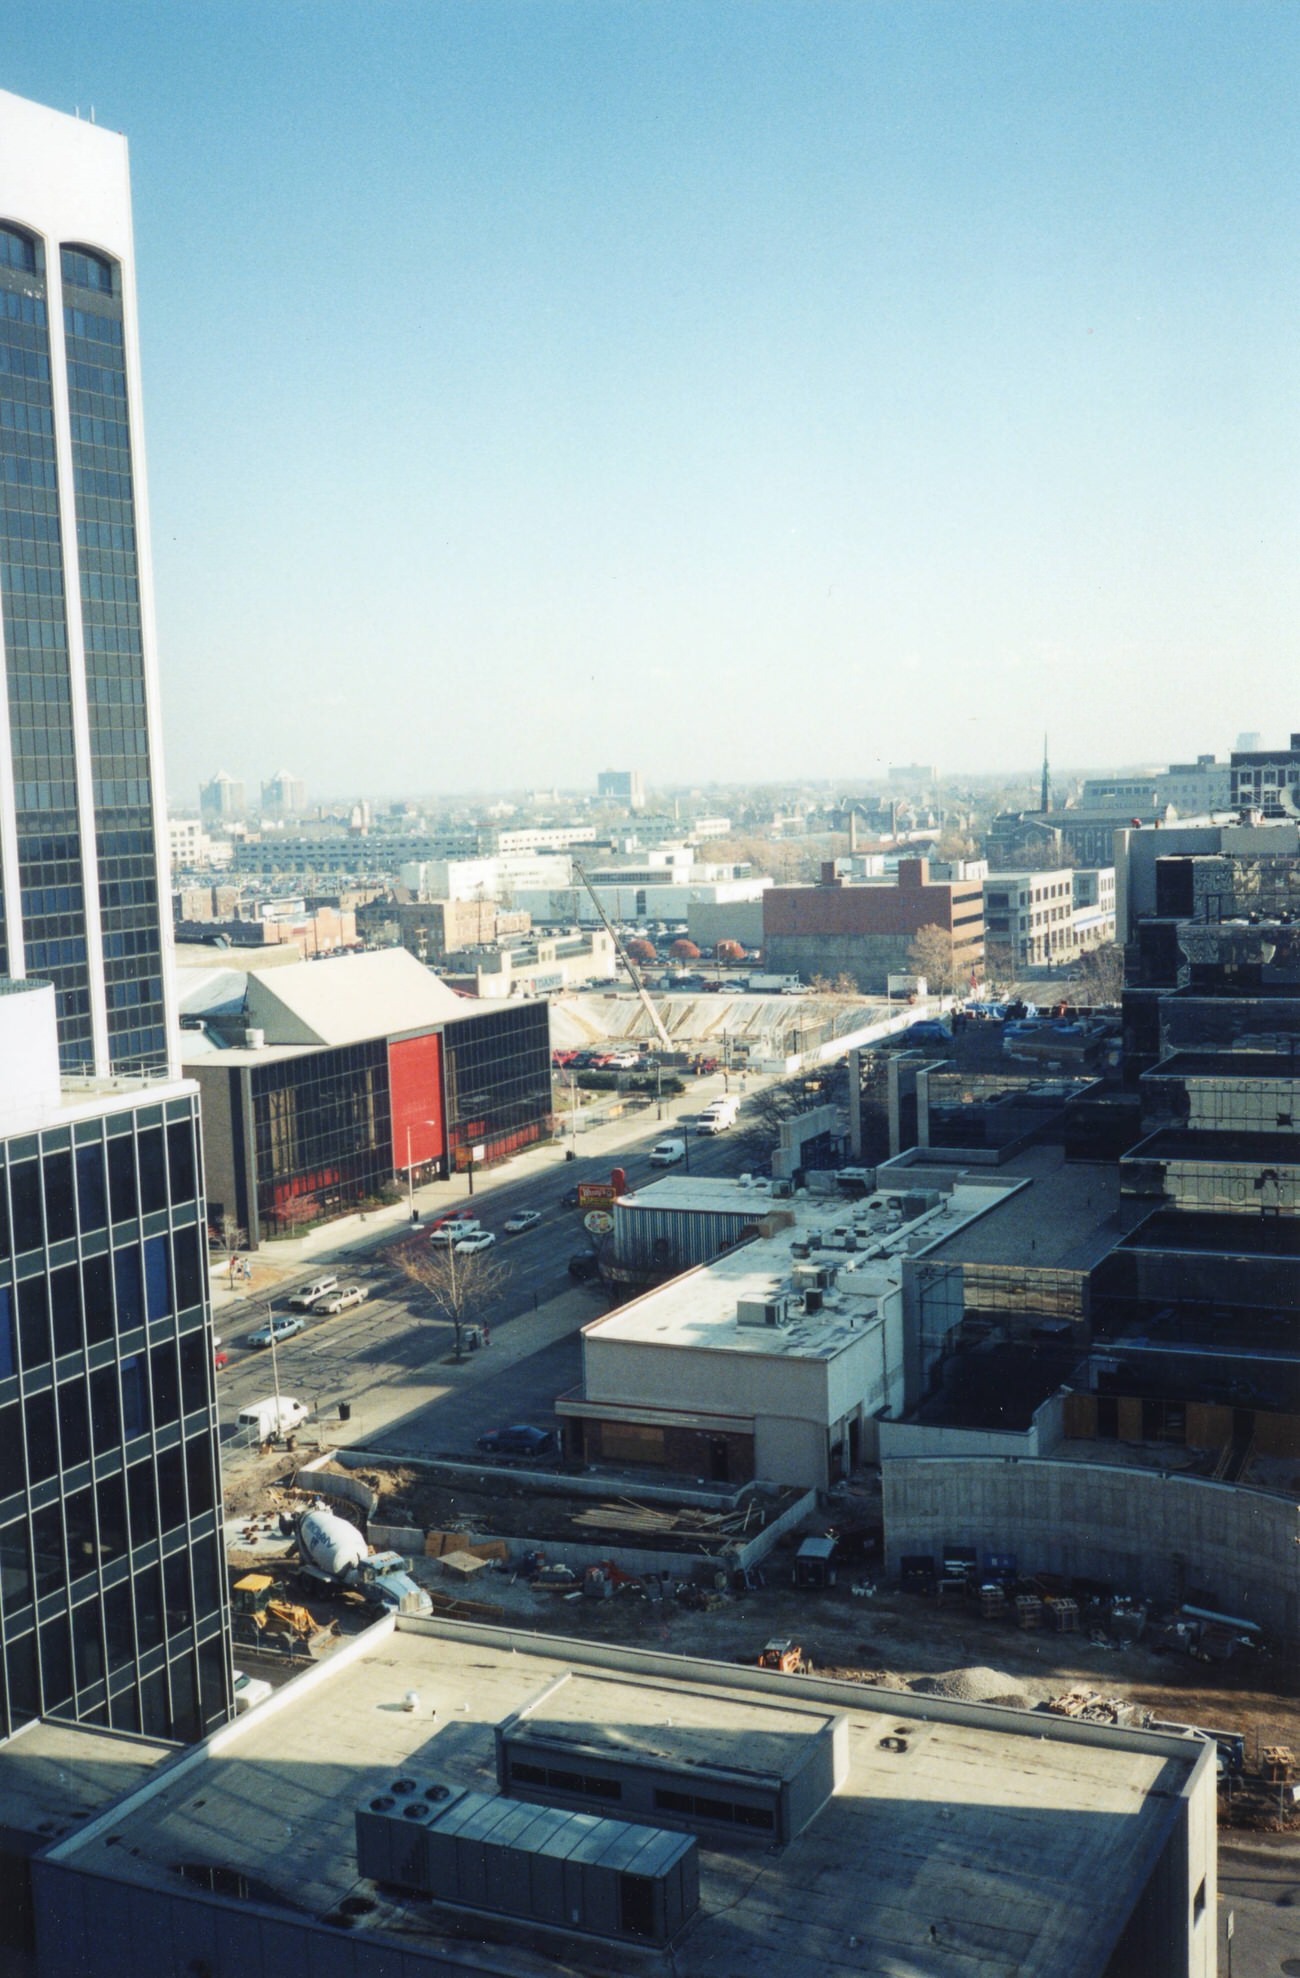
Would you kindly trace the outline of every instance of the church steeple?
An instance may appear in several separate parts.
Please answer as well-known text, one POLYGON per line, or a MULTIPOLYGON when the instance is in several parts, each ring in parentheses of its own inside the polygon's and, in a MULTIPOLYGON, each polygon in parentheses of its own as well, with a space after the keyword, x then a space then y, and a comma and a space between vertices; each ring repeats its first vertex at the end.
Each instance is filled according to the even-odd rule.
POLYGON ((1051 812, 1051 784, 1047 736, 1045 732, 1044 738, 1041 783, 1040 810, 1044 815, 1051 812))

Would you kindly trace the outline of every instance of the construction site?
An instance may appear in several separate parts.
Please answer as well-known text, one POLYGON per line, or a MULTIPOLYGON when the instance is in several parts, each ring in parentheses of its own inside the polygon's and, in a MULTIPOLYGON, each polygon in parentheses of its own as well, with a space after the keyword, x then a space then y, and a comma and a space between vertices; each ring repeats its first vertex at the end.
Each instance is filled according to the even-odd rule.
POLYGON ((270 1452, 241 1480, 240 1503, 227 1523, 237 1654, 251 1668, 280 1682, 370 1624, 384 1609, 354 1591, 305 1582, 291 1531, 306 1507, 324 1504, 365 1532, 379 1559, 398 1558, 423 1595, 418 1611, 433 1617, 776 1669, 960 1702, 989 1704, 1120 1727, 1192 1726, 1214 1736, 1219 1747, 1219 1824, 1259 1832, 1298 1831, 1300 1702, 1292 1659, 1263 1637, 1192 1615, 1160 1612, 1116 1589, 1035 1576, 1006 1581, 964 1557, 944 1560, 942 1574, 883 1577, 879 1485, 871 1478, 811 1504, 792 1493, 751 1493, 713 1507, 630 1493, 618 1484, 565 1491, 564 1480, 464 1466, 380 1466, 320 1459, 298 1470, 270 1452))

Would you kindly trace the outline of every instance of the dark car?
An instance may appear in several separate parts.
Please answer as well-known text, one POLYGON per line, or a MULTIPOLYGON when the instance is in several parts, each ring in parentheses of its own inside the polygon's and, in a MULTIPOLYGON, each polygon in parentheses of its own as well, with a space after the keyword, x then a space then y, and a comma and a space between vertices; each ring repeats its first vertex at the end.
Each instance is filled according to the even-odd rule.
POLYGON ((551 1453, 556 1445, 553 1432, 525 1424, 518 1424, 486 1433, 478 1438, 476 1446, 479 1451, 499 1454, 537 1456, 551 1453))
POLYGON ((570 1209, 578 1207, 580 1198, 576 1187, 567 1190, 561 1197, 560 1201, 563 1208, 570 1209))
POLYGON ((600 1275, 599 1261, 594 1253, 586 1252, 572 1255, 568 1264, 568 1274, 578 1282, 590 1282, 598 1279, 600 1275))

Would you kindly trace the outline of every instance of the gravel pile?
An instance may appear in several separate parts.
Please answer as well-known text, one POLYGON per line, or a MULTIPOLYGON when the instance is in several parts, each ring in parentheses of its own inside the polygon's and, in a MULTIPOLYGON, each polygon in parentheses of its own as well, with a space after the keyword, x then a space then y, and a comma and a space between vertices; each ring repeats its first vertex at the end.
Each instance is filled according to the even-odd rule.
POLYGON ((1019 1699, 1013 1678, 1006 1673, 984 1665, 973 1665, 939 1674, 914 1678, 910 1685, 912 1691, 919 1694, 966 1702, 1007 1702, 1013 1694, 1019 1699))

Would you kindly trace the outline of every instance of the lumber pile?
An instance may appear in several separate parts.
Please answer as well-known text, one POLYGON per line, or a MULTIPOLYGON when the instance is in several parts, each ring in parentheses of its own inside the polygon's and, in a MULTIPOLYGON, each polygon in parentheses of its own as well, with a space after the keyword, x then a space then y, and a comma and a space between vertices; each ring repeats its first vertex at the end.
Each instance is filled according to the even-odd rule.
POLYGON ((713 1512, 690 1506, 667 1508, 622 1497, 577 1510, 572 1517, 573 1524, 618 1533, 630 1542, 637 1539, 674 1539, 709 1546, 742 1541, 751 1531, 761 1526, 762 1514, 758 1499, 750 1498, 743 1507, 733 1511, 713 1512))

